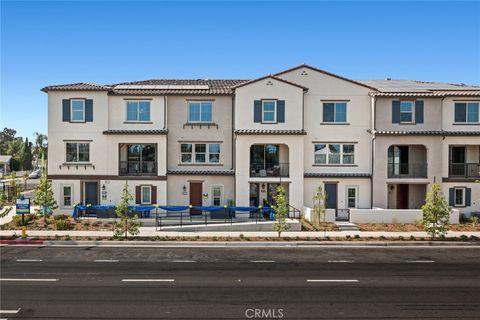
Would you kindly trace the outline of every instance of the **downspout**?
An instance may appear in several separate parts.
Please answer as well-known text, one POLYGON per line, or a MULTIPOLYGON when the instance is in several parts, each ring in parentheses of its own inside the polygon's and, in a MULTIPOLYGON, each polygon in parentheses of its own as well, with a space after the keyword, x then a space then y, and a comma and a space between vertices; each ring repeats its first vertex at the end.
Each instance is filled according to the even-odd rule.
MULTIPOLYGON (((168 201, 169 197, 168 192, 168 152, 169 148, 168 141, 168 133, 167 131, 166 138, 166 146, 165 159, 166 173, 165 171, 166 179, 166 195, 165 204, 168 205, 168 201)), ((164 99, 164 129, 168 130, 167 120, 168 118, 168 112, 167 107, 168 109, 168 98, 165 94, 164 99)))
POLYGON ((232 132, 231 130, 232 136, 232 168, 234 172, 234 180, 233 191, 234 195, 233 200, 235 205, 237 204, 236 199, 236 149, 236 145, 235 124, 235 92, 232 96, 232 132))
POLYGON ((371 132, 372 136, 371 141, 371 174, 370 181, 371 181, 370 185, 371 193, 370 191, 371 204, 371 208, 373 208, 373 182, 375 163, 375 154, 376 122, 376 118, 375 114, 376 106, 376 99, 373 95, 371 98, 371 114, 372 112, 370 123, 371 121, 371 132))

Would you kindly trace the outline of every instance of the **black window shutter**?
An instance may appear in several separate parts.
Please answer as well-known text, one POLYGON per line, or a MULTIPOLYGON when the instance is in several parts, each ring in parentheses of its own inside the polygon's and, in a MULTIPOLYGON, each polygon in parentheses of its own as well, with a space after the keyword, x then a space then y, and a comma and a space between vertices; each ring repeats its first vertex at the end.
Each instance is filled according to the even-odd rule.
POLYGON ((466 192, 465 197, 465 206, 467 207, 471 206, 471 188, 466 188, 465 191, 466 192))
POLYGON ((151 186, 151 202, 152 204, 156 204, 157 202, 157 187, 155 186, 151 186))
POLYGON ((418 101, 415 101, 415 122, 418 123, 424 123, 424 101, 420 100, 416 100, 418 101))
POLYGON ((62 121, 65 122, 70 122, 70 100, 68 99, 63 99, 63 104, 62 121))
POLYGON ((278 100, 277 103, 277 122, 280 123, 284 123, 285 121, 285 100, 278 100))
POLYGON ((254 122, 257 123, 261 123, 262 121, 262 101, 260 100, 255 100, 254 103, 254 122))
POLYGON ((135 199, 136 204, 141 204, 141 186, 136 186, 135 189, 135 199))
POLYGON ((93 100, 91 99, 86 99, 85 102, 85 121, 88 122, 92 122, 93 120, 93 100))
POLYGON ((400 101, 392 101, 392 123, 400 123, 400 101))
POLYGON ((334 122, 334 103, 323 103, 323 122, 334 122))
POLYGON ((454 200, 454 188, 449 188, 449 206, 453 207, 455 203, 454 200))
POLYGON ((455 103, 455 117, 454 121, 457 122, 466 122, 466 103, 455 103))

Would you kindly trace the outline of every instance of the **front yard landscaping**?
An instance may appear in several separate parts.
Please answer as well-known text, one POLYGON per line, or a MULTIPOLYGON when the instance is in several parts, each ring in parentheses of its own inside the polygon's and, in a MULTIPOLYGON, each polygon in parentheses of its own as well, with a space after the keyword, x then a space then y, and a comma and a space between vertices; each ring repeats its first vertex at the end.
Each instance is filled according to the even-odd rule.
POLYGON ((43 216, 34 214, 25 215, 25 224, 22 223, 22 215, 15 215, 12 221, 6 224, 0 226, 2 230, 21 230, 22 226, 25 225, 28 230, 61 230, 84 231, 113 231, 113 222, 94 220, 83 220, 75 221, 72 217, 63 215, 55 216, 47 216, 45 226, 45 221, 43 216))

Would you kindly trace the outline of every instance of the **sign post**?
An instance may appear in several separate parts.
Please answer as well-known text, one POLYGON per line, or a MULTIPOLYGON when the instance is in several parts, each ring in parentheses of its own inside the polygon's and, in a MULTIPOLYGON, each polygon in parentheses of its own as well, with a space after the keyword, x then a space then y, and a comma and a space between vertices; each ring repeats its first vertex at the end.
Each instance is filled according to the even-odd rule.
POLYGON ((25 198, 23 195, 18 199, 16 201, 16 214, 22 214, 22 224, 24 224, 25 223, 24 218, 24 214, 29 214, 30 212, 30 200, 29 198, 25 198))

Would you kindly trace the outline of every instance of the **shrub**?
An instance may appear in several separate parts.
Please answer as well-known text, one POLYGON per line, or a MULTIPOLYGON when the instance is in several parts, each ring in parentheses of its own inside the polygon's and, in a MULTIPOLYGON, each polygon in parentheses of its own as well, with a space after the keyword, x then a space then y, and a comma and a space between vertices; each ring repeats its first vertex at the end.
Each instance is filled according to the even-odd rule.
POLYGON ((359 239, 360 237, 361 236, 357 234, 355 235, 354 236, 355 239, 359 239))
POLYGON ((25 215, 24 217, 24 221, 22 224, 22 215, 20 214, 15 214, 17 215, 13 216, 12 220, 16 226, 27 226, 32 219, 32 215, 25 215))
POLYGON ((56 222, 56 229, 59 230, 69 230, 70 228, 70 224, 68 220, 60 219, 59 218, 56 222))
POLYGON ((415 240, 415 236, 411 235, 410 238, 410 240, 415 240))
POLYGON ((466 235, 460 235, 460 239, 463 241, 467 241, 468 240, 468 236, 466 235))
POLYGON ((404 239, 404 237, 403 236, 399 236, 398 239, 403 241, 404 239))

